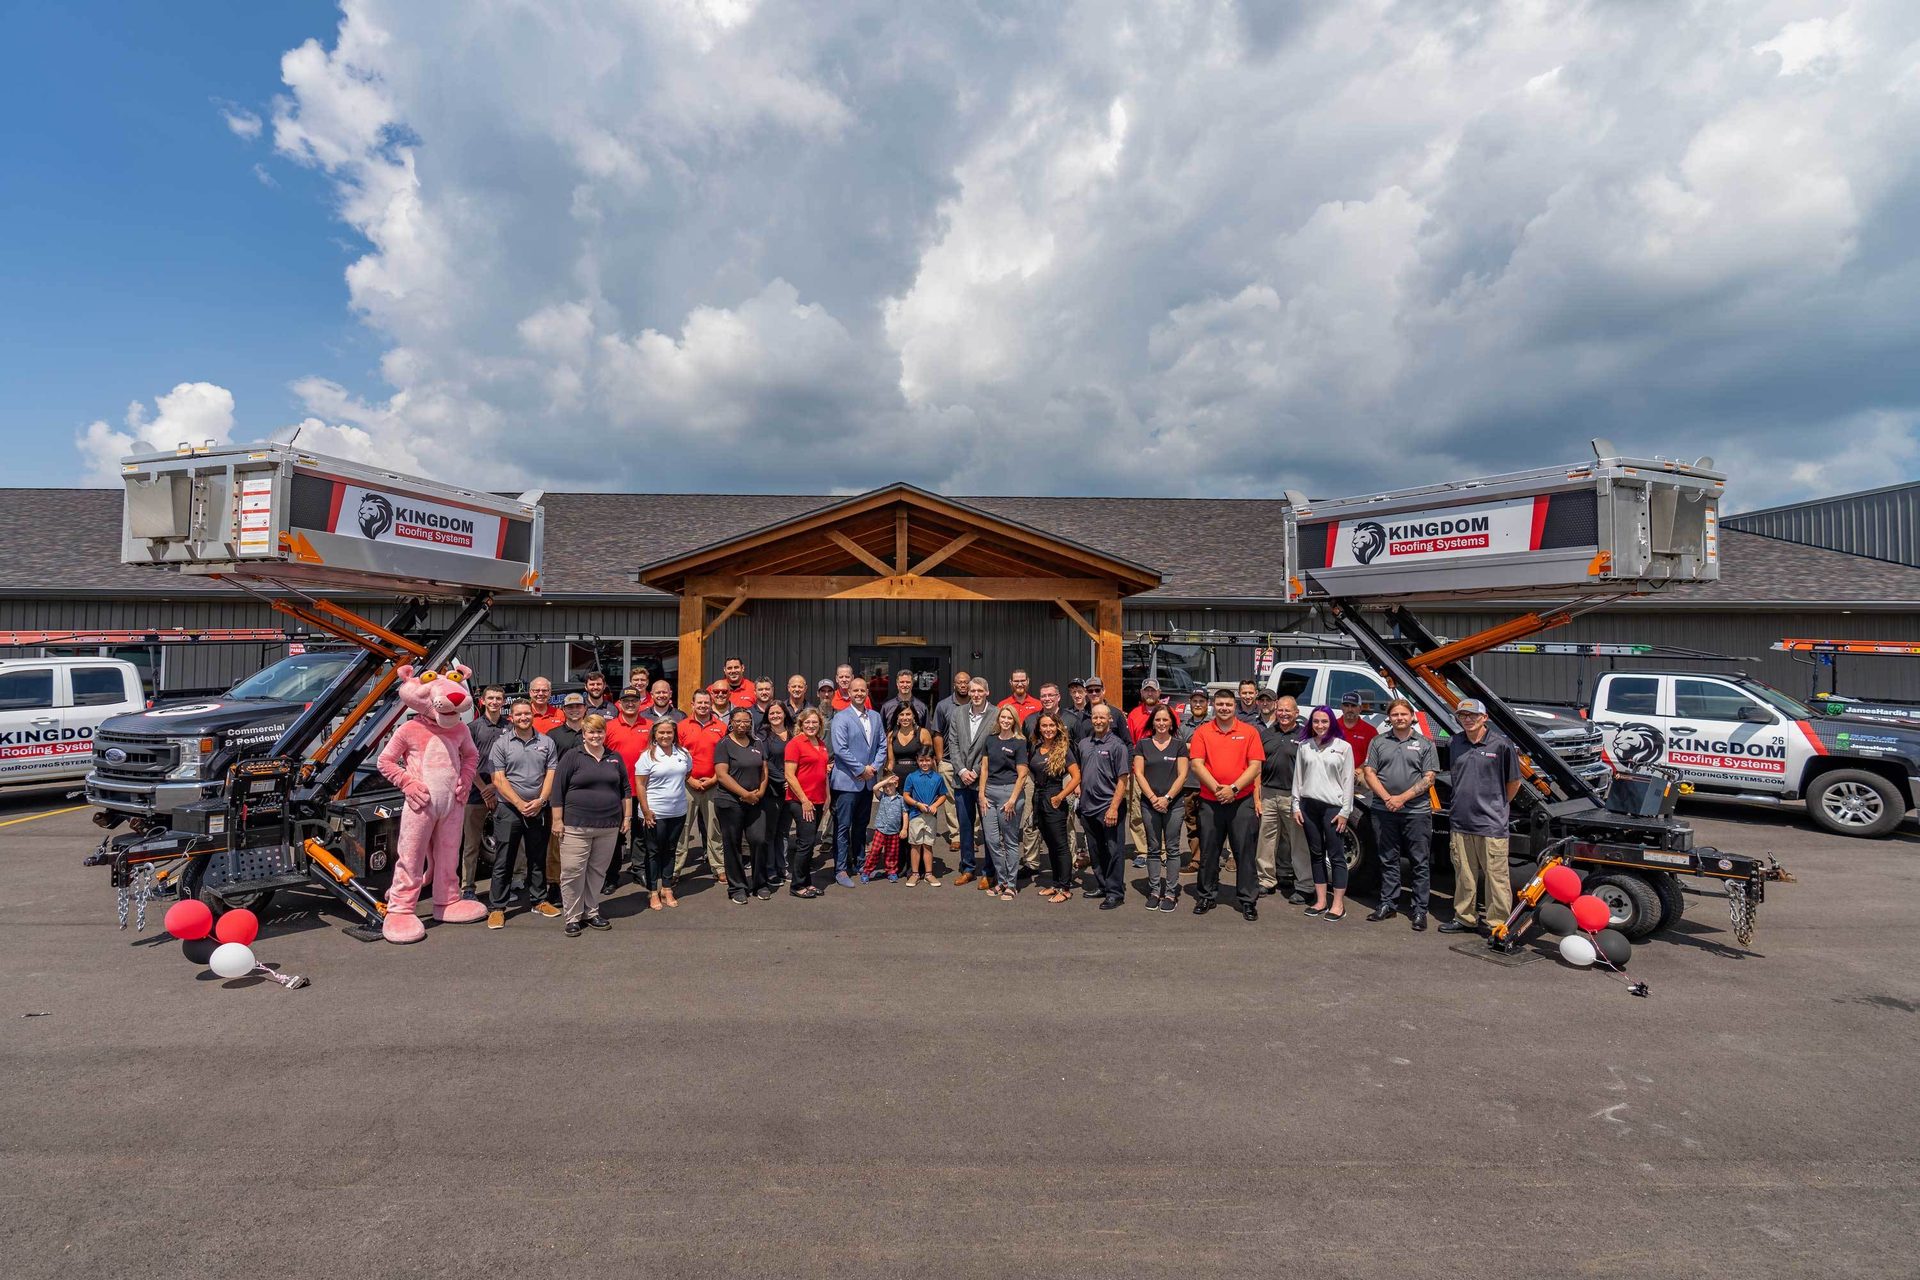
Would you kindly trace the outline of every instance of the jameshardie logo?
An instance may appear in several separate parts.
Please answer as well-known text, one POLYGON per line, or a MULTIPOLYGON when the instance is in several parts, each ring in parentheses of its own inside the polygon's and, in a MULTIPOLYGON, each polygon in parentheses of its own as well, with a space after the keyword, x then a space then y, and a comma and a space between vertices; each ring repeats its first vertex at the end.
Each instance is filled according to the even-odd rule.
POLYGON ((1615 728, 1610 745, 1611 752, 1621 765, 1632 768, 1656 763, 1661 757, 1665 745, 1664 736, 1658 728, 1642 722, 1626 722, 1615 728))
POLYGON ((366 538, 376 540, 393 528, 395 521, 394 509, 390 501, 381 494, 367 493, 360 500, 357 516, 360 529, 366 538))
POLYGON ((1365 521, 1354 527, 1351 538, 1351 550, 1354 557, 1361 565, 1368 565, 1387 545, 1385 529, 1377 522, 1365 521))

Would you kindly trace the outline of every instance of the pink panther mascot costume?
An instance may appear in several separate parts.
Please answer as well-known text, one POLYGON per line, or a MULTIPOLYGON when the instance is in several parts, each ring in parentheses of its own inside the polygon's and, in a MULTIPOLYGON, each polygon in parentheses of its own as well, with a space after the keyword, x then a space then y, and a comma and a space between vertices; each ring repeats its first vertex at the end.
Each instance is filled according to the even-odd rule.
POLYGON ((448 923, 474 922, 486 917, 485 904, 459 898, 459 867, 465 801, 480 761, 461 708, 471 709, 471 695, 466 685, 472 670, 455 660, 446 672, 417 672, 411 664, 397 669, 400 701, 415 714, 393 732, 377 763, 382 774, 405 793, 406 807, 400 823, 398 856, 389 890, 383 936, 391 943, 413 943, 426 936, 415 910, 423 885, 432 880, 434 917, 448 923))

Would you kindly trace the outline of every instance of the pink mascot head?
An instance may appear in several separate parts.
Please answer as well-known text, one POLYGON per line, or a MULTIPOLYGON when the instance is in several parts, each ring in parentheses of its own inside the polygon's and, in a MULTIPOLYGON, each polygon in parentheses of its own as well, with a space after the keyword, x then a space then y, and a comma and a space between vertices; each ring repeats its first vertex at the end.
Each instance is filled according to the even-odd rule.
POLYGON ((466 797, 480 762, 467 725, 475 703, 469 687, 470 668, 454 660, 441 670, 418 671, 410 664, 397 668, 399 701, 414 714, 394 731, 378 760, 379 771, 406 796, 392 885, 388 891, 383 934, 390 942, 416 942, 426 935, 415 910, 423 887, 431 882, 435 916, 444 921, 458 923, 484 918, 487 909, 478 902, 461 899, 458 894, 459 854, 466 797))
POLYGON ((399 667, 395 673, 401 682, 398 695, 402 703, 421 717, 442 728, 461 726, 471 720, 473 701, 468 685, 471 669, 456 659, 445 670, 420 673, 410 664, 399 667))

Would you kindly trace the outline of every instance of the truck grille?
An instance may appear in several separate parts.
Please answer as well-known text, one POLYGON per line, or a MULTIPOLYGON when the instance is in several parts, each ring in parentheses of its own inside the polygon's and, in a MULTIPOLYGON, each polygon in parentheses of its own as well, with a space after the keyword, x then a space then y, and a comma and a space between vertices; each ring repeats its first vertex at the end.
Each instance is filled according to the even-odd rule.
POLYGON ((1587 733, 1545 734, 1548 744, 1561 759, 1577 768, 1600 761, 1602 738, 1597 730, 1587 733))
POLYGON ((96 735, 94 741, 93 772, 98 778, 112 781, 143 782, 161 779, 176 766, 178 759, 177 746, 171 741, 121 733, 103 732, 96 735), (109 759, 109 753, 124 753, 124 759, 109 759))

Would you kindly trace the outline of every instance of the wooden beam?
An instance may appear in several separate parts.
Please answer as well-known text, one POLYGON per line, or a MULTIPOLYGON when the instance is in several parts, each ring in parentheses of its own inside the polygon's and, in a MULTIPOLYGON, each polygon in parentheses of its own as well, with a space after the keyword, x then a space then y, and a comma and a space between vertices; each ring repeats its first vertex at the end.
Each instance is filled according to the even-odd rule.
POLYGON ((749 599, 857 599, 1051 601, 1063 598, 1085 601, 1119 601, 1119 589, 1111 580, 1037 577, 923 577, 910 574, 869 577, 833 575, 762 576, 758 575, 716 575, 688 579, 687 590, 695 595, 731 598, 743 594, 749 599))
POLYGON ((978 538, 978 534, 970 532, 957 536, 913 566, 907 571, 912 575, 919 576, 925 574, 954 554, 972 544, 978 538))
POLYGON ((677 681, 680 709, 690 713, 692 693, 704 686, 703 666, 704 644, 703 627, 707 604, 704 594, 683 595, 679 602, 678 629, 679 633, 677 681))
POLYGON ((1090 638, 1098 642, 1099 634, 1095 627, 1069 602, 1065 599, 1056 599, 1052 602, 1090 638))
POLYGON ((712 621, 706 624, 701 631, 702 640, 710 638, 720 626, 742 608, 748 597, 743 593, 735 596, 712 621))
POLYGON ((1104 683, 1117 699, 1122 688, 1123 668, 1122 607, 1118 598, 1096 601, 1095 621, 1098 634, 1095 639, 1095 669, 1104 683))
POLYGON ((904 505, 896 508, 894 522, 894 536, 895 554, 892 569, 894 573, 905 574, 909 572, 908 557, 908 540, 909 536, 908 511, 904 505))
POLYGON ((828 538, 847 552, 882 576, 889 576, 894 571, 877 556, 867 550, 836 529, 827 531, 828 538))

